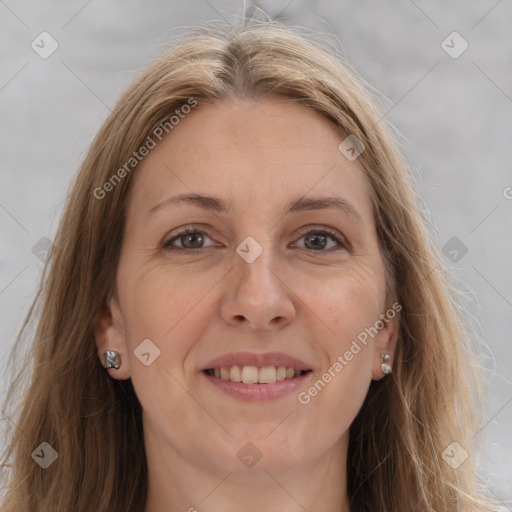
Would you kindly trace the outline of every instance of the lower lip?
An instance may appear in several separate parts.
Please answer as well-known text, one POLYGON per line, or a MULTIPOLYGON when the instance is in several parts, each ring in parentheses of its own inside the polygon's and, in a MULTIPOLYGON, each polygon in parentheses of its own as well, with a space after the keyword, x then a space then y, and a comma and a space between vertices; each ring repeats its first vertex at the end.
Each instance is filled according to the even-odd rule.
POLYGON ((308 372, 300 376, 295 378, 268 384, 247 384, 240 382, 234 382, 229 380, 225 380, 206 374, 208 373, 202 372, 204 377, 223 392, 236 398, 245 401, 260 401, 276 399, 288 395, 297 391, 312 374, 314 372, 308 372))

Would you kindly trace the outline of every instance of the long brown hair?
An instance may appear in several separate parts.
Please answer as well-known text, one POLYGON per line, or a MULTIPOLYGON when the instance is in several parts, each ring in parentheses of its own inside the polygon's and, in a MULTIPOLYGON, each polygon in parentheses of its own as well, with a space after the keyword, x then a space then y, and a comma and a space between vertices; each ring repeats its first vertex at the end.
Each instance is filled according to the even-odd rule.
POLYGON ((30 375, 19 409, 9 413, 9 441, 2 461, 6 493, 1 507, 3 512, 33 512, 43 510, 72 510, 76 512, 143 512, 148 487, 140 405, 130 380, 118 381, 110 378, 98 360, 93 331, 94 322, 110 295, 115 293, 115 277, 123 236, 127 197, 133 169, 121 174, 105 194, 97 192, 119 171, 161 123, 192 98, 200 104, 237 97, 258 99, 273 94, 295 100, 325 116, 345 135, 354 134, 366 147, 359 160, 371 189, 380 246, 386 267, 388 291, 402 306, 399 337, 392 376, 371 384, 367 398, 351 427, 348 460, 348 489, 352 512, 375 511, 427 511, 486 510, 475 488, 471 456, 456 469, 443 459, 443 453, 453 442, 471 454, 471 439, 478 427, 475 409, 480 392, 467 320, 457 303, 462 301, 424 216, 414 181, 399 151, 397 140, 383 113, 360 78, 334 49, 276 22, 250 20, 236 27, 211 24, 191 29, 136 79, 121 97, 94 140, 70 192, 39 291, 18 339, 28 330, 28 324, 38 318, 30 353, 8 392, 6 404, 13 402, 24 375, 30 375), (58 453, 58 459, 44 470, 30 455, 44 441, 58 453))

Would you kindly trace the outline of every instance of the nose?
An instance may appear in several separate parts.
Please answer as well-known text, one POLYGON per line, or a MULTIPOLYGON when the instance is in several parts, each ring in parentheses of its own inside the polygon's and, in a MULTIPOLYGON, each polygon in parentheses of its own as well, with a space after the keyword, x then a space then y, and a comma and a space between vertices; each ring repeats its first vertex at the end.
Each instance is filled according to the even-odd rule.
POLYGON ((281 329, 290 324, 295 317, 296 313, 292 288, 280 272, 276 269, 270 256, 270 249, 266 248, 253 262, 249 263, 236 254, 233 268, 226 278, 224 295, 221 308, 221 315, 225 322, 237 328, 245 328, 250 330, 271 331, 281 329))

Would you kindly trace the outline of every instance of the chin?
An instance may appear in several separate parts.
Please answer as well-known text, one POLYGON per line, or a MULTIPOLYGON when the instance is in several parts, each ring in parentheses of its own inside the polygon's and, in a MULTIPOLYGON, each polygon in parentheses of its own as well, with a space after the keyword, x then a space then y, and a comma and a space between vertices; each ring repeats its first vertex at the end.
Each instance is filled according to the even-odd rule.
POLYGON ((230 460, 229 464, 234 467, 230 470, 245 473, 261 473, 268 476, 267 473, 281 472, 300 462, 304 457, 304 447, 308 444, 306 439, 301 442, 296 443, 289 439, 287 441, 284 430, 279 436, 276 432, 268 434, 272 431, 268 429, 264 429, 259 434, 253 431, 251 435, 242 436, 232 442, 235 458, 230 460))

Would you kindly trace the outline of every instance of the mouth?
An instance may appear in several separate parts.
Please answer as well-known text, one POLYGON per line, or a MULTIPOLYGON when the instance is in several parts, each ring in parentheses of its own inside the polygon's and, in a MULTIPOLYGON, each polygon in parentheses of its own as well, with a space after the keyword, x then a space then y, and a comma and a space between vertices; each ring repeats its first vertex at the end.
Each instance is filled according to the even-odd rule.
POLYGON ((293 394, 309 380, 313 374, 313 368, 301 361, 282 353, 272 353, 258 354, 245 352, 227 354, 215 359, 203 367, 200 371, 206 379, 210 383, 223 393, 240 400, 247 401, 262 401, 281 397, 293 394))
POLYGON ((310 370, 302 370, 284 366, 270 366, 260 367, 247 365, 243 366, 238 365, 234 365, 230 367, 223 367, 211 368, 203 370, 204 373, 210 376, 221 380, 250 385, 255 384, 270 384, 298 378, 312 371, 310 370))

